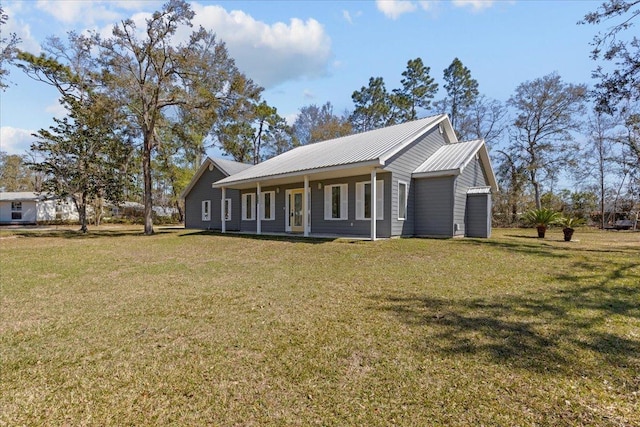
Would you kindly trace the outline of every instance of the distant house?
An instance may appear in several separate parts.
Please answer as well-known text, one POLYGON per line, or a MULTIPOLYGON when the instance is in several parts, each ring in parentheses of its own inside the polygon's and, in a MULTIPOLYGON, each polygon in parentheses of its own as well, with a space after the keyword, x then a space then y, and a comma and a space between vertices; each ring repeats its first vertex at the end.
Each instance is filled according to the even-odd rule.
MULTIPOLYGON (((222 230, 221 212, 222 194, 220 189, 212 189, 212 184, 217 181, 243 171, 252 166, 226 159, 213 159, 208 157, 200 167, 186 188, 182 191, 181 196, 185 201, 185 228, 222 230)), ((240 231, 240 192, 236 190, 231 190, 226 193, 224 200, 226 221, 226 230, 240 231)))
POLYGON ((69 199, 60 199, 54 196, 42 193, 26 192, 0 192, 0 224, 33 224, 58 220, 63 221, 77 221, 79 217, 75 204, 69 199))
MULTIPOLYGON (((220 174, 195 176, 191 187, 198 187, 198 200, 206 198, 220 210, 221 201, 240 199, 237 205, 227 204, 226 221, 207 223, 223 232, 234 230, 250 233, 297 233, 307 236, 360 236, 374 240, 381 237, 410 236, 452 237, 456 236, 489 237, 491 232, 491 194, 497 190, 497 184, 484 140, 458 142, 447 115, 438 115, 389 127, 298 147, 261 163, 224 177, 220 174), (212 189, 205 189, 208 182, 212 189)), ((186 206, 187 217, 193 217, 198 206, 192 202, 186 206)), ((203 228, 203 221, 191 221, 187 227, 203 228)), ((205 218, 205 204, 200 211, 205 218)))

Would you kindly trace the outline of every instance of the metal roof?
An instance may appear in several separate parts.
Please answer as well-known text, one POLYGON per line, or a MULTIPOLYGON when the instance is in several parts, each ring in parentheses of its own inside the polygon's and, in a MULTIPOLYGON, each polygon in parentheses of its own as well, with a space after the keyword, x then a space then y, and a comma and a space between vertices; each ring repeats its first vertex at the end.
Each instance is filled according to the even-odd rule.
POLYGON ((214 159, 209 157, 207 157, 203 162, 192 178, 190 182, 185 189, 181 192, 180 197, 184 199, 203 174, 208 168, 212 164, 228 177, 229 176, 240 172, 253 166, 253 165, 238 162, 231 160, 219 158, 214 159))
POLYGON ((239 162, 232 160, 220 158, 211 159, 213 158, 207 158, 210 160, 224 173, 228 176, 233 175, 240 172, 253 166, 252 164, 248 164, 239 162))
POLYGON ((382 166, 386 160, 402 149, 442 121, 447 119, 447 115, 437 115, 397 125, 298 147, 217 182, 213 186, 218 187, 244 182, 249 182, 289 175, 300 175, 325 169, 339 167, 354 167, 365 164, 377 164, 382 166))
POLYGON ((31 192, 0 192, 0 201, 32 201, 41 200, 46 198, 46 194, 31 192))
POLYGON ((472 140, 472 141, 449 144, 442 146, 438 150, 413 172, 412 177, 419 178, 456 175, 460 174, 476 155, 482 165, 492 191, 498 191, 498 184, 492 167, 487 148, 483 140, 472 140))
POLYGON ((472 141, 455 143, 445 145, 441 147, 412 173, 416 174, 439 173, 446 172, 459 173, 479 150, 484 143, 484 140, 474 140, 472 141))

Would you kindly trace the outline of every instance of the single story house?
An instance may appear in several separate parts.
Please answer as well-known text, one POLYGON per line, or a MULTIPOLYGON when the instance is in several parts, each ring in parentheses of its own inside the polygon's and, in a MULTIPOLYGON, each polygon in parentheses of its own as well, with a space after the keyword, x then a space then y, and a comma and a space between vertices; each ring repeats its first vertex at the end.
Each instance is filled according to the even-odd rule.
MULTIPOLYGON (((188 186, 182 191, 181 196, 185 201, 185 227, 189 228, 217 230, 222 230, 221 209, 222 193, 220 189, 212 189, 213 183, 249 168, 253 165, 246 164, 225 159, 214 159, 207 157, 193 177, 188 186)), ((233 231, 240 231, 240 191, 229 189, 224 197, 226 222, 225 220, 226 230, 233 231)))
POLYGON ((79 217, 75 204, 69 199, 60 199, 54 196, 42 193, 26 192, 0 192, 0 224, 36 224, 42 222, 54 221, 58 220, 65 221, 77 221, 79 217))
MULTIPOLYGON (((224 177, 212 174, 205 179, 213 189, 199 194, 199 200, 208 196, 221 211, 216 218, 227 217, 224 221, 209 224, 223 232, 234 230, 249 233, 297 233, 307 236, 358 236, 372 239, 402 236, 452 237, 457 236, 489 237, 491 232, 491 194, 497 190, 497 184, 485 143, 481 139, 459 143, 447 115, 437 115, 389 127, 298 147, 261 163, 224 177), (239 193, 239 206, 227 203, 228 199, 235 200, 239 193)), ((191 202, 186 208, 187 216, 193 215, 198 203, 191 202)), ((195 221, 186 226, 198 226, 195 221)))

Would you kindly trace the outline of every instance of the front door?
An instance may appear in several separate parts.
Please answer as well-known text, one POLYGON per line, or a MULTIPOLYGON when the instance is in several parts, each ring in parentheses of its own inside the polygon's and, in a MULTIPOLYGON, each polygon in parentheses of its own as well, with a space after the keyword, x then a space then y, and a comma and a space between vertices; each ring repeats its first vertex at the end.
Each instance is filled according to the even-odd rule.
POLYGON ((303 233, 303 189, 298 190, 291 190, 289 194, 289 218, 291 231, 295 233, 303 233))

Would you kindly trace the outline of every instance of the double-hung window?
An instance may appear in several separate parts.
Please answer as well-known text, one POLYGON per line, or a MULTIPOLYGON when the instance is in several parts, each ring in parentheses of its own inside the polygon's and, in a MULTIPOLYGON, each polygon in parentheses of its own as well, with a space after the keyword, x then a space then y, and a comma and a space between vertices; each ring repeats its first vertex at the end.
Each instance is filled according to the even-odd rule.
POLYGON ((202 203, 202 221, 211 221, 211 201, 209 200, 203 200, 202 203))
POLYGON ((21 220, 22 218, 22 202, 11 202, 11 219, 14 220, 21 220))
POLYGON ((242 196, 242 220, 255 220, 255 193, 243 193, 242 196))
POLYGON ((325 185, 324 190, 324 220, 348 220, 348 188, 347 184, 336 184, 334 185, 325 185))
POLYGON ((408 190, 408 186, 406 182, 398 181, 398 220, 406 220, 407 210, 408 190))
POLYGON ((261 220, 275 220, 275 191, 267 191, 261 193, 261 220))
MULTIPOLYGON (((370 220, 371 218, 372 207, 371 200, 371 181, 361 182, 356 183, 356 220, 370 220)), ((384 220, 384 180, 376 180, 376 220, 384 220)))

